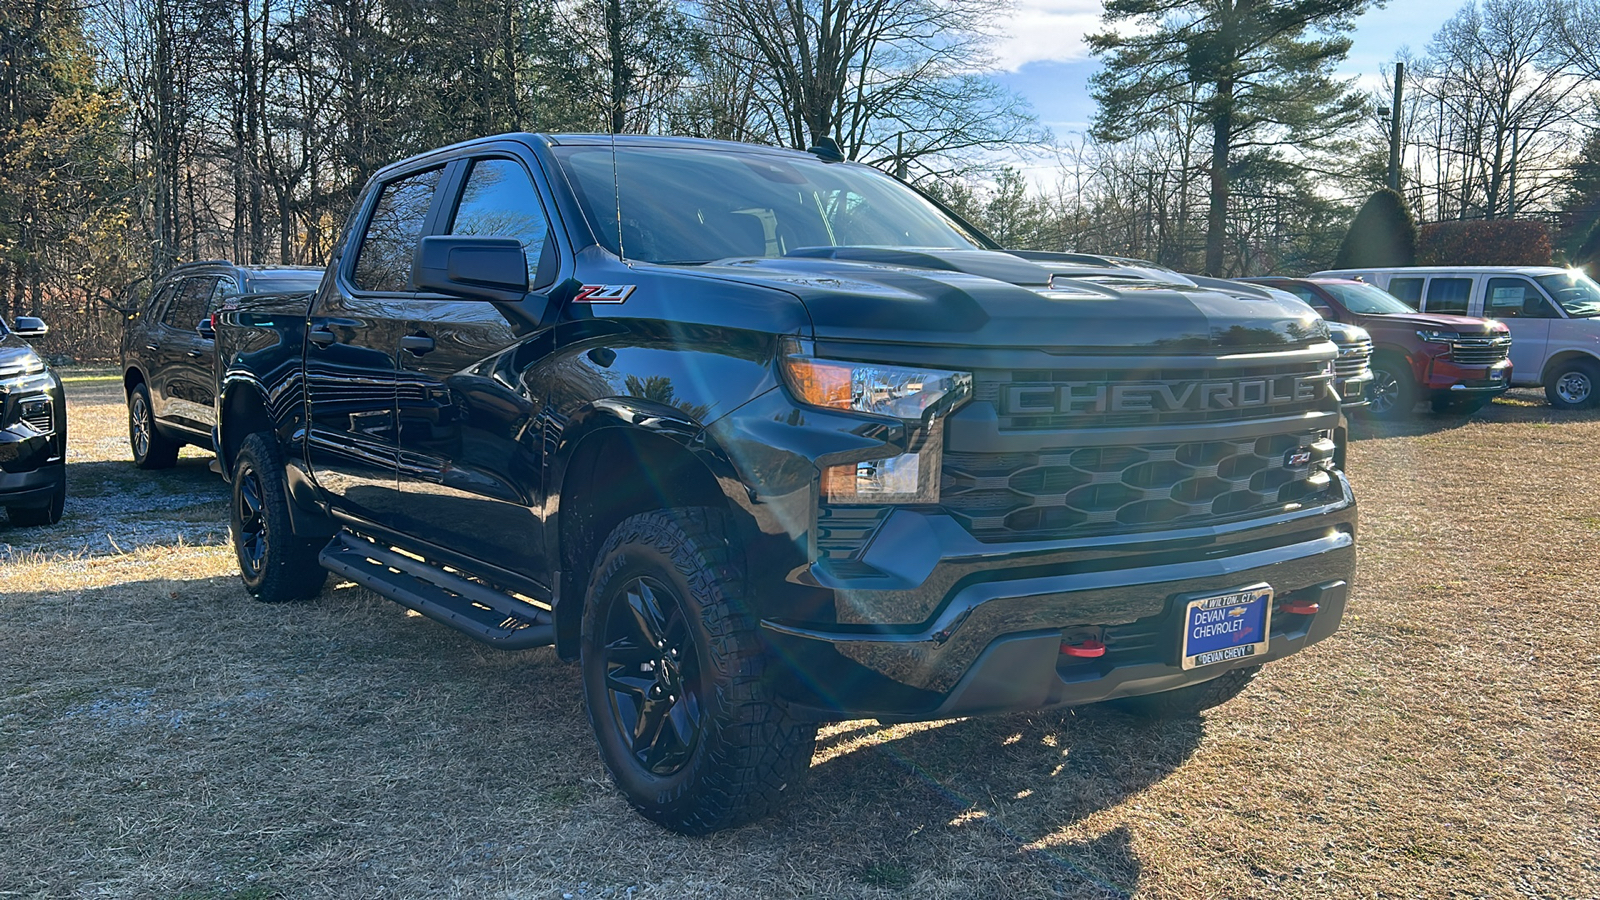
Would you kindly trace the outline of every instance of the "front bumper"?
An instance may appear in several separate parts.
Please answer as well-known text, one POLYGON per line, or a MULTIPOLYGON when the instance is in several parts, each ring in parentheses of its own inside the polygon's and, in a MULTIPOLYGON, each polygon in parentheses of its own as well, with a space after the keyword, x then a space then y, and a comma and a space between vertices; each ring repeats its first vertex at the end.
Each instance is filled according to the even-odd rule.
POLYGON ((1209 680, 1229 669, 1279 659, 1334 634, 1341 620, 1355 568, 1356 505, 1341 475, 1342 502, 1254 522, 1141 535, 1013 545, 980 544, 949 517, 898 510, 883 523, 856 564, 840 569, 819 562, 810 569, 814 581, 834 594, 839 621, 825 626, 770 618, 762 622, 765 639, 789 675, 781 689, 796 709, 819 718, 871 716, 888 719, 929 719, 1075 705, 1162 691, 1209 680), (1221 592, 1260 582, 1274 586, 1276 606, 1289 601, 1314 602, 1315 614, 1274 613, 1266 654, 1185 671, 1179 663, 1183 596, 1221 592), (1106 644, 1104 656, 1088 659, 1065 655, 1061 645, 1088 636, 1106 644))
POLYGON ((1433 392, 1459 396, 1465 394, 1500 394, 1508 390, 1511 384, 1512 365, 1509 359, 1490 365, 1463 366, 1452 362, 1447 358, 1436 358, 1429 363, 1426 375, 1422 382, 1424 388, 1433 392))

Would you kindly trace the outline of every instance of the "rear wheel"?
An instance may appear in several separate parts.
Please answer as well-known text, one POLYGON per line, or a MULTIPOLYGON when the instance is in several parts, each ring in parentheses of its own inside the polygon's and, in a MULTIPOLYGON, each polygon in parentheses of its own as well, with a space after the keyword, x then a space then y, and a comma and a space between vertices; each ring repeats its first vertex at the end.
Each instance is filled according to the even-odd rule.
POLYGON ((148 389, 144 384, 138 384, 130 392, 128 398, 128 415, 130 447, 136 467, 147 470, 171 468, 175 463, 182 444, 161 434, 156 425, 148 389))
POLYGON ((275 440, 266 433, 250 434, 241 446, 235 460, 230 521, 230 534, 246 589, 257 600, 276 603, 310 598, 320 591, 329 573, 319 564, 319 544, 294 534, 283 476, 284 466, 275 440))
POLYGON ((1575 359, 1554 365, 1544 381, 1547 399, 1552 406, 1562 409, 1585 409, 1594 405, 1597 398, 1597 390, 1600 386, 1600 368, 1588 359, 1575 359))
POLYGON ((742 564, 730 546, 720 512, 692 507, 633 515, 615 529, 600 552, 587 595, 580 644, 584 697, 603 762, 629 803, 649 819, 678 832, 700 834, 739 825, 771 812, 808 771, 815 740, 816 725, 792 720, 774 696, 766 672, 767 658, 748 607, 742 564))
POLYGON ((1160 693, 1109 701, 1110 705, 1125 712, 1147 718, 1164 720, 1192 718, 1209 709, 1231 700, 1245 689, 1260 671, 1260 665, 1233 669, 1210 681, 1160 693))
POLYGON ((1374 418, 1386 420, 1404 418, 1411 414, 1417 402, 1418 392, 1409 366, 1405 364, 1404 360, 1394 356, 1381 355, 1374 358, 1371 364, 1373 376, 1369 403, 1365 408, 1366 414, 1374 418))

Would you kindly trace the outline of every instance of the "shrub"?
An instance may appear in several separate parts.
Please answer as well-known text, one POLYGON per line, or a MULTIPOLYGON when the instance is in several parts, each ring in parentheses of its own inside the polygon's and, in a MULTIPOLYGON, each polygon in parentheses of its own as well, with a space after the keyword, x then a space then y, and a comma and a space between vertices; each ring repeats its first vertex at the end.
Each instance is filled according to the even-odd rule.
POLYGON ((1393 190, 1384 189, 1376 192, 1366 201, 1356 215, 1334 262, 1334 268, 1358 268, 1385 266, 1410 266, 1416 264, 1417 226, 1402 197, 1393 190))
POLYGON ((1417 262, 1423 265, 1550 265, 1552 258, 1552 247, 1548 227, 1541 221, 1496 219, 1492 220, 1452 221, 1429 224, 1422 229, 1417 262))

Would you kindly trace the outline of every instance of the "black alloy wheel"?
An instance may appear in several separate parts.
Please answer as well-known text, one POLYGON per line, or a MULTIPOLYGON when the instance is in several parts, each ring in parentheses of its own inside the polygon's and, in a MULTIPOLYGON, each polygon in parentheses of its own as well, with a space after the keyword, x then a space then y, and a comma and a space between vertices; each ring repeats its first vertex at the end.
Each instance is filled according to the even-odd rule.
POLYGON ((169 468, 174 466, 182 444, 161 434, 155 423, 149 392, 145 384, 138 384, 128 393, 129 441, 136 467, 148 470, 169 468))
POLYGON ((672 775, 686 766, 699 739, 703 716, 701 668, 685 616, 684 607, 670 587, 651 577, 637 577, 619 587, 618 595, 608 598, 602 650, 609 706, 607 718, 640 767, 656 776, 672 775))
POLYGON ((269 433, 251 434, 241 446, 235 462, 230 519, 230 534, 246 590, 257 600, 276 603, 310 598, 320 591, 329 573, 318 563, 319 545, 294 533, 283 476, 284 467, 275 441, 269 433))
POLYGON ((736 551, 722 511, 682 507, 633 515, 617 526, 598 553, 585 601, 579 645, 585 703, 603 763, 628 802, 647 818, 680 833, 702 834, 746 823, 774 810, 809 770, 817 725, 794 720, 775 694, 766 670, 769 659, 748 604, 742 554, 736 551))

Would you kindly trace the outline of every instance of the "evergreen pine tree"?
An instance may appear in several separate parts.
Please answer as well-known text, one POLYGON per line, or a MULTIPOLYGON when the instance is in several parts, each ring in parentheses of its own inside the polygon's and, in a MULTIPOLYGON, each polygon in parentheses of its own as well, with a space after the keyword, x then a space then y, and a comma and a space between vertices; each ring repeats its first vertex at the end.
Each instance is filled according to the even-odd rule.
POLYGON ((1402 197, 1395 191, 1385 188, 1372 194, 1357 213, 1334 262, 1334 268, 1344 268, 1415 265, 1418 237, 1417 226, 1402 197))

